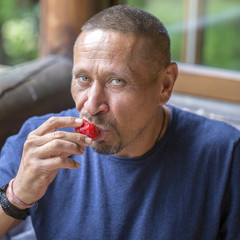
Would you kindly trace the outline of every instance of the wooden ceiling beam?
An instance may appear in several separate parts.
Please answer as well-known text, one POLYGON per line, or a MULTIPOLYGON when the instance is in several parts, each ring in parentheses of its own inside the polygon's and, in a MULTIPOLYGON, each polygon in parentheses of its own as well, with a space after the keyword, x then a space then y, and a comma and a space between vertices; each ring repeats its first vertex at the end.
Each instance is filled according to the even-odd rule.
POLYGON ((81 26, 92 16, 104 8, 117 4, 119 1, 115 0, 53 0, 41 0, 40 3, 41 18, 40 23, 40 58, 52 54, 56 54, 66 56, 72 58, 72 51, 75 40, 78 35, 80 31, 81 26))

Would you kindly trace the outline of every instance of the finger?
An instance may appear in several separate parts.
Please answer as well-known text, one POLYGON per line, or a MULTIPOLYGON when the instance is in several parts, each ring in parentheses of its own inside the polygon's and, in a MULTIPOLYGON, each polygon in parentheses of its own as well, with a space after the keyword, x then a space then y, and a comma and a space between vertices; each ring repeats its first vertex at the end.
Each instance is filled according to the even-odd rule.
POLYGON ((53 171, 57 170, 61 168, 68 169, 75 169, 81 166, 82 165, 78 162, 77 162, 71 158, 68 158, 56 157, 54 158, 46 159, 41 161, 45 169, 48 169, 49 171, 53 171))
POLYGON ((36 135, 40 135, 39 136, 43 135, 47 133, 56 131, 56 129, 66 128, 67 127, 71 127, 73 128, 81 126, 83 122, 82 119, 77 118, 73 117, 57 117, 53 116, 55 117, 51 117, 45 122, 35 130, 32 132, 36 135))
POLYGON ((36 136, 30 140, 30 141, 34 143, 35 146, 41 146, 46 144, 54 140, 60 139, 63 140, 75 143, 81 148, 82 147, 88 146, 92 143, 92 139, 87 136, 82 134, 69 132, 61 131, 55 131, 42 136, 36 136))
POLYGON ((78 145, 78 144, 60 139, 55 139, 38 148, 37 152, 38 158, 48 158, 60 155, 69 156, 73 154, 76 155, 82 155, 84 152, 84 147, 78 145))

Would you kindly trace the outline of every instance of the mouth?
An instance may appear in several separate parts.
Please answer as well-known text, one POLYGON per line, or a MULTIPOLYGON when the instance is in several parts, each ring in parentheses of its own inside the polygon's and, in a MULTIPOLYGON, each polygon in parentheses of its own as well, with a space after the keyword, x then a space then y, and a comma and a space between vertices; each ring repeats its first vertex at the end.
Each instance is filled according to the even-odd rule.
POLYGON ((96 127, 98 131, 98 135, 96 139, 93 141, 97 141, 103 138, 107 133, 108 132, 110 131, 97 124, 92 121, 91 121, 88 119, 85 118, 83 119, 96 127))
POLYGON ((110 131, 105 127, 101 125, 103 124, 96 123, 96 122, 86 118, 83 118, 83 120, 85 120, 96 127, 96 129, 97 127, 100 132, 105 132, 110 131))
POLYGON ((98 141, 103 140, 103 138, 106 138, 108 134, 109 135, 112 130, 114 130, 114 127, 112 123, 107 121, 107 120, 99 118, 93 116, 89 116, 86 114, 80 114, 80 116, 79 117, 93 125, 98 129, 99 133, 99 134, 95 140, 98 141))
POLYGON ((99 134, 96 140, 99 141, 97 140, 101 140, 107 136, 110 132, 110 130, 102 127, 100 126, 95 125, 99 130, 99 134))
POLYGON ((99 134, 96 140, 96 141, 100 141, 105 139, 110 133, 110 130, 97 125, 95 125, 99 130, 99 134))

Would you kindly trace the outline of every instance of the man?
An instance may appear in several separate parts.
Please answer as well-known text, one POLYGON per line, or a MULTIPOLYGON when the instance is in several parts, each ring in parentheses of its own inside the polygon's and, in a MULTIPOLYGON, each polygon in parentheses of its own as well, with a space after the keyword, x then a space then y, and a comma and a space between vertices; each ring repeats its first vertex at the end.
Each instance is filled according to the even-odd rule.
POLYGON ((52 114, 32 118, 25 123, 18 135, 9 138, 2 150, 0 165, 0 184, 10 183, 2 191, 2 208, 0 212, 0 231, 2 235, 20 221, 15 216, 24 217, 29 209, 38 239, 76 239, 91 240, 95 239, 148 240, 154 239, 169 240, 187 240, 240 239, 240 132, 225 123, 210 120, 181 110, 166 104, 170 97, 174 83, 177 77, 177 65, 170 61, 170 41, 166 30, 162 23, 151 15, 136 8, 125 6, 115 6, 96 15, 85 24, 75 44, 72 86, 71 91, 77 107, 58 114, 52 114), (100 134, 95 141, 83 134, 73 133, 73 129, 82 125, 82 118, 99 127, 100 134))

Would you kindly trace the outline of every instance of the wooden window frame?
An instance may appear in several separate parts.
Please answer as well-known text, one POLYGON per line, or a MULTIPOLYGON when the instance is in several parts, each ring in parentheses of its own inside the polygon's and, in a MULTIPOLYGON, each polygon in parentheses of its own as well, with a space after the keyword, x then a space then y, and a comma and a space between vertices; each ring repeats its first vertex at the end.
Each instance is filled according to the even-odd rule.
POLYGON ((216 99, 240 103, 240 72, 225 69, 221 69, 200 65, 202 57, 203 39, 204 30, 201 28, 199 20, 204 16, 206 0, 184 0, 185 20, 185 31, 183 35, 183 43, 182 61, 188 63, 179 63, 179 76, 174 87, 174 91, 177 92, 197 96, 216 99))
POLYGON ((180 93, 188 94, 197 96, 210 98, 240 103, 240 72, 224 69, 220 69, 198 65, 183 63, 178 63, 179 73, 177 80, 174 87, 174 91, 180 93))

